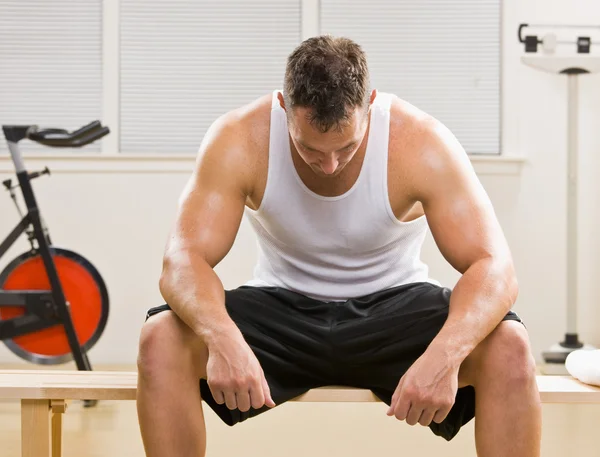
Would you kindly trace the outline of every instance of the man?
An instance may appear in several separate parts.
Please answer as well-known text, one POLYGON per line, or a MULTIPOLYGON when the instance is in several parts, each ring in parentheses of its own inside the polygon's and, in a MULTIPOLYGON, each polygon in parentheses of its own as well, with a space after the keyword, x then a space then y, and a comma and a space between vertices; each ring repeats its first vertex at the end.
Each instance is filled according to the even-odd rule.
POLYGON ((350 40, 325 36, 306 40, 288 57, 283 93, 277 91, 221 117, 211 127, 202 142, 196 168, 180 200, 178 216, 165 253, 160 289, 168 305, 150 309, 140 338, 138 416, 147 456, 204 456, 206 440, 201 398, 229 425, 260 414, 312 388, 325 385, 346 385, 370 389, 390 406, 387 413, 410 424, 426 426, 449 441, 473 416, 479 457, 539 457, 541 412, 533 359, 524 325, 511 310, 518 292, 511 254, 490 202, 460 144, 441 123, 396 96, 370 89, 366 58, 360 47, 350 40), (259 256, 253 279, 237 289, 225 291, 213 268, 230 251, 244 211, 255 229, 259 244, 259 256), (421 245, 428 228, 447 261, 463 275, 452 291, 429 280, 427 267, 419 260, 421 245))

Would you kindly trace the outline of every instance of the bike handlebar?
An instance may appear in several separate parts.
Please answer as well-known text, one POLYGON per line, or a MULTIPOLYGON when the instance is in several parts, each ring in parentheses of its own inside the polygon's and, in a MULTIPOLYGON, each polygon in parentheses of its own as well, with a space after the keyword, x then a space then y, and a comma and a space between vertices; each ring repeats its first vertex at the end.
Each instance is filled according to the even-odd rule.
POLYGON ((37 125, 3 125, 2 129, 8 144, 8 148, 18 174, 27 172, 26 171, 23 159, 18 143, 25 138, 47 146, 56 147, 75 148, 84 146, 93 142, 103 137, 109 133, 109 128, 101 126, 100 121, 94 121, 70 133, 63 129, 50 128, 44 129, 39 129, 37 125))
POLYGON ((56 147, 80 147, 91 143, 101 138, 110 132, 109 127, 102 127, 100 121, 95 121, 77 130, 70 133, 68 131, 60 129, 48 129, 38 130, 37 127, 28 130, 27 138, 47 146, 56 147))
POLYGON ((50 147, 81 147, 91 143, 105 136, 110 132, 109 128, 101 125, 100 121, 96 120, 72 132, 62 129, 53 128, 39 129, 37 125, 23 126, 2 126, 6 138, 9 142, 16 143, 25 138, 50 147))

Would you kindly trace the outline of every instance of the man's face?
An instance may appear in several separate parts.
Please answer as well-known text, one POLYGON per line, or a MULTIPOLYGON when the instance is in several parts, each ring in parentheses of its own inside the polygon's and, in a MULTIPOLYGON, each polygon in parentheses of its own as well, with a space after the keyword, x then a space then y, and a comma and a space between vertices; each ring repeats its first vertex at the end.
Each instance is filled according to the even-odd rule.
POLYGON ((363 141, 368 125, 368 113, 364 108, 358 107, 354 110, 348 121, 340 129, 332 128, 327 132, 322 133, 308 121, 309 108, 294 108, 289 121, 289 130, 292 141, 299 155, 319 177, 334 177, 338 175, 354 156, 363 141))

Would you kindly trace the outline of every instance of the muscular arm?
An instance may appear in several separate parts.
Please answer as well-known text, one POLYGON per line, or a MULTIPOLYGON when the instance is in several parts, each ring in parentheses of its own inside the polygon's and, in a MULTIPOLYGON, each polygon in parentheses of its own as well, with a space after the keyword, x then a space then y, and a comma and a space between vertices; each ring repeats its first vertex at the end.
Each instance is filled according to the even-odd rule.
POLYGON ((256 356, 227 312, 223 285, 213 269, 230 250, 238 230, 246 201, 252 194, 256 172, 256 158, 249 152, 257 150, 250 147, 255 129, 248 127, 234 114, 229 114, 215 123, 206 134, 200 149, 197 166, 181 197, 177 219, 165 251, 163 271, 160 281, 160 290, 167 302, 178 316, 201 338, 208 348, 208 359, 206 365, 206 378, 213 397, 218 404, 226 404, 228 408, 246 412, 252 407, 259 409, 264 405, 275 407, 265 375, 256 356))
POLYGON ((181 196, 175 224, 168 241, 164 256, 162 274, 160 280, 160 290, 164 298, 177 315, 206 342, 222 334, 235 331, 236 327, 227 314, 224 304, 224 288, 213 268, 229 252, 238 231, 250 183, 249 172, 252 168, 248 161, 244 143, 239 139, 244 137, 235 118, 230 115, 216 121, 205 136, 200 149, 195 169, 181 196))
POLYGON ((435 241, 446 260, 462 275, 451 294, 449 316, 444 326, 430 346, 430 350, 447 355, 452 362, 460 364, 470 353, 500 322, 513 305, 517 295, 517 283, 510 251, 488 196, 479 181, 463 148, 448 129, 436 122, 428 122, 421 151, 416 197, 422 204, 435 241))

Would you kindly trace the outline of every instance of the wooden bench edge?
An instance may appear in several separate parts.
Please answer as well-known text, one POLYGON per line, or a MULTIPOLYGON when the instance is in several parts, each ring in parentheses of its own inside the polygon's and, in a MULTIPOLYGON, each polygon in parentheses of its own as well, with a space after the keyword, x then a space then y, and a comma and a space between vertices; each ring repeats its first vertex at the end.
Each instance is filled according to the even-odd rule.
MULTIPOLYGON (((23 370, 11 370, 9 371, 0 371, 0 399, 48 399, 77 400, 95 399, 100 400, 135 400, 137 388, 137 372, 81 372, 75 371, 65 372, 23 370), (65 379, 65 373, 79 381, 70 385, 65 379), (20 383, 8 381, 14 376, 20 376, 20 383), (24 378, 32 384, 25 383, 24 378)), ((542 403, 600 403, 600 388, 585 384, 569 376, 558 376, 538 375, 537 377, 542 403)), ((380 402, 381 400, 369 390, 342 386, 329 386, 313 389, 291 400, 295 402, 380 402)))

